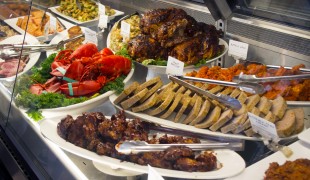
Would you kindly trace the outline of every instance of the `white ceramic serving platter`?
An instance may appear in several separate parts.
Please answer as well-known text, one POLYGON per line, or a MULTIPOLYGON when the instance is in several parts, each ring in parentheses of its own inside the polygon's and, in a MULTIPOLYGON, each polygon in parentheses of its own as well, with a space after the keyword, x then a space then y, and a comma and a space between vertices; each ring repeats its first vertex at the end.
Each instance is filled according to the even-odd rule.
MULTIPOLYGON (((105 156, 101 156, 91 151, 84 149, 66 141, 57 134, 57 125, 61 120, 61 118, 49 118, 51 119, 46 119, 40 122, 40 129, 42 134, 48 139, 63 149, 74 154, 93 161, 95 165, 99 170, 103 168, 102 166, 109 166, 115 169, 123 169, 127 173, 132 170, 133 174, 139 174, 148 173, 148 167, 128 162, 105 156)), ((219 162, 223 166, 220 169, 208 172, 190 172, 171 170, 159 168, 155 168, 158 173, 162 176, 179 178, 194 179, 214 179, 230 177, 238 174, 243 171, 245 167, 245 163, 243 159, 236 152, 229 150, 215 150, 214 152, 219 162)))
MULTIPOLYGON (((41 109, 42 111, 42 115, 45 117, 49 117, 62 116, 68 114, 74 114, 88 111, 89 110, 97 107, 104 103, 104 102, 108 100, 108 97, 114 93, 114 91, 109 91, 105 93, 93 98, 83 102, 71 105, 64 107, 55 108, 45 109, 41 109)), ((134 73, 134 69, 131 69, 131 70, 123 82, 125 83, 129 81, 133 74, 134 73)))
MULTIPOLYGON (((193 126, 180 123, 176 123, 169 119, 164 119, 146 114, 144 113, 135 113, 131 111, 127 110, 125 110, 126 114, 143 119, 143 120, 159 124, 165 126, 174 128, 193 132, 200 133, 208 135, 212 135, 225 138, 230 138, 247 140, 260 141, 264 140, 260 137, 249 137, 245 135, 240 134, 222 133, 218 131, 214 132, 210 130, 197 128, 193 126)), ((109 97, 110 101, 117 109, 121 110, 122 109, 118 104, 117 106, 114 102, 117 97, 118 96, 114 94, 109 97)), ((297 137, 299 135, 295 135, 288 137, 284 138, 280 138, 281 141, 289 140, 297 137)))
MULTIPOLYGON (((4 20, 7 24, 18 32, 22 34, 26 33, 25 32, 25 30, 16 25, 16 24, 18 20, 18 18, 23 18, 25 17, 17 17, 17 18, 13 18, 4 20)), ((49 34, 46 40, 44 36, 40 36, 36 37, 40 42, 50 41, 57 33, 57 32, 53 34, 49 34)), ((47 12, 45 13, 48 14, 50 17, 51 15, 51 14, 47 12)), ((28 33, 27 33, 27 34, 31 35, 28 33)), ((67 27, 62 27, 65 28, 67 27)), ((65 24, 67 24, 66 22, 65 24)))
MULTIPOLYGON (((74 23, 75 24, 82 25, 86 25, 98 23, 99 18, 95 18, 95 19, 83 22, 77 20, 71 17, 64 14, 57 10, 57 8, 60 6, 57 6, 49 8, 51 11, 60 16, 63 18, 64 18, 74 23)), ((115 18, 116 17, 124 14, 124 12, 120 11, 114 9, 116 13, 114 15, 110 16, 108 16, 108 21, 109 21, 115 18)))
MULTIPOLYGON (((36 52, 29 55, 29 59, 30 58, 28 62, 24 68, 22 72, 18 73, 18 76, 21 75, 29 70, 36 64, 39 59, 41 53, 40 52, 36 52)), ((9 37, 4 40, 0 42, 0 44, 19 44, 23 43, 24 37, 24 35, 15 35, 10 37, 9 37)), ((39 44, 39 42, 35 37, 28 34, 25 37, 25 43, 28 44, 39 44)), ((0 78, 0 80, 11 81, 15 79, 15 76, 10 76, 12 77, 0 78)))
POLYGON ((302 142, 307 143, 310 147, 310 128, 306 130, 299 134, 298 137, 302 142))
POLYGON ((228 178, 230 180, 251 179, 264 179, 265 173, 265 171, 269 168, 269 164, 273 162, 277 162, 280 165, 284 164, 287 161, 293 161, 300 158, 305 158, 310 159, 310 146, 309 144, 305 144, 300 141, 298 141, 288 146, 293 152, 292 156, 288 157, 290 158, 285 157, 283 153, 279 151, 248 167, 243 172, 238 175, 234 177, 228 178))

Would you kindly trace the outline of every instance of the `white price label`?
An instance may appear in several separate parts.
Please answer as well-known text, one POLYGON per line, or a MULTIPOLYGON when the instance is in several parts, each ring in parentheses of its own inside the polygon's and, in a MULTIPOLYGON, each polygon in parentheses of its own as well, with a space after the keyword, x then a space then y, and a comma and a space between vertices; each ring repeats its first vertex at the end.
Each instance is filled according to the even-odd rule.
POLYGON ((105 6, 103 4, 99 3, 98 4, 98 8, 100 16, 101 15, 105 15, 105 6))
POLYGON ((279 138, 277 132, 275 125, 275 124, 264 119, 251 113, 248 113, 248 116, 250 120, 253 131, 261 135, 265 138, 271 140, 275 140, 273 141, 277 142, 279 138))
POLYGON ((50 22, 49 20, 51 30, 55 32, 56 34, 57 30, 57 19, 55 17, 51 16, 50 17, 50 22))
POLYGON ((108 20, 108 16, 106 15, 101 15, 100 14, 99 19, 98 27, 102 29, 105 28, 107 28, 108 20))
POLYGON ((233 40, 229 40, 229 46, 228 55, 237 57, 242 59, 246 59, 247 58, 248 48, 249 45, 246 43, 241 42, 233 40))
POLYGON ((97 45, 98 41, 97 37, 97 33, 94 31, 88 28, 85 28, 85 33, 84 31, 85 38, 84 43, 93 43, 97 45))
POLYGON ((123 37, 123 39, 130 38, 130 24, 124 21, 121 21, 121 34, 123 37))
POLYGON ((183 75, 184 64, 185 63, 173 57, 169 56, 168 59, 166 71, 166 74, 175 75, 183 75))
POLYGON ((45 40, 48 40, 49 31, 50 27, 50 23, 46 23, 44 27, 44 36, 45 40))

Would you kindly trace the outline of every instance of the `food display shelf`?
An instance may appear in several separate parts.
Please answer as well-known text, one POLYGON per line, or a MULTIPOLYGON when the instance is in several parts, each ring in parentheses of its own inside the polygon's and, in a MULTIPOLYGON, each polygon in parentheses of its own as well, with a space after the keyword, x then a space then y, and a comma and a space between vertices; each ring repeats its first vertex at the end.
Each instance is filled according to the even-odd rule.
MULTIPOLYGON (((24 152, 25 158, 33 168, 37 169, 36 175, 39 177, 51 177, 82 179, 102 179, 103 177, 109 179, 123 179, 127 177, 120 177, 106 174, 96 169, 91 161, 60 149, 60 148, 45 138, 43 136, 40 131, 39 124, 30 119, 13 104, 12 107, 9 121, 6 125, 6 132, 10 137, 16 141, 15 145, 20 152, 24 152)), ((245 151, 238 153, 243 157, 246 162, 247 166, 253 164, 273 153, 265 147, 262 142, 246 141, 245 146, 245 151)), ((4 106, 1 109, 1 113, 6 115, 6 111, 9 107, 10 97, 10 92, 8 89, 9 84, 4 85, 2 82, 0 85, 0 96, 3 101, 4 106)), ((137 65, 138 71, 135 71, 130 83, 134 81, 143 82, 150 72, 143 66, 137 65)), ((117 112, 116 110, 109 101, 108 101, 100 106, 89 111, 99 111, 109 116, 117 112)), ((310 108, 305 108, 306 117, 310 116, 310 108)), ((147 178, 146 175, 129 177, 131 178, 147 178)), ((287 143, 295 142, 296 138, 294 140, 287 143)))

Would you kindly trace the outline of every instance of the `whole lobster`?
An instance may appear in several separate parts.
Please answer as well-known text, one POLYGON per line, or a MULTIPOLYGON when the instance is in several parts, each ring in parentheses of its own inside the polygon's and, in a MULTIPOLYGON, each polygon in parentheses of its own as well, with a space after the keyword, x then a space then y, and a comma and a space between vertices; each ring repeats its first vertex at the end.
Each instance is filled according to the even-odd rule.
POLYGON ((30 91, 35 94, 39 94, 44 91, 51 92, 60 92, 65 94, 69 96, 78 96, 91 95, 99 91, 107 82, 112 81, 121 75, 126 75, 130 72, 131 68, 131 62, 129 59, 122 56, 116 55, 109 49, 105 48, 98 52, 96 45, 91 43, 88 43, 81 46, 77 49, 75 51, 67 50, 60 51, 56 57, 51 65, 52 72, 51 73, 54 77, 46 82, 45 84, 35 84, 31 86, 30 91))

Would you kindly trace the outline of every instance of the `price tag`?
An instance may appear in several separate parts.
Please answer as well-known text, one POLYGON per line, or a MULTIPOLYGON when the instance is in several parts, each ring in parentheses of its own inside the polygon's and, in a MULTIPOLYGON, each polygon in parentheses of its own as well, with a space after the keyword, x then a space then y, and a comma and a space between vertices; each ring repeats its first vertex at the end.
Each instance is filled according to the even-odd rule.
POLYGON ((152 166, 148 165, 148 179, 146 180, 165 180, 163 178, 152 166))
POLYGON ((97 45, 98 41, 97 37, 97 33, 94 31, 88 28, 85 28, 85 33, 84 31, 85 38, 84 43, 93 43, 97 45))
POLYGON ((268 121, 262 118, 251 113, 248 113, 248 116, 250 120, 253 131, 261 135, 265 138, 271 140, 272 140, 275 142, 277 142, 279 138, 277 132, 275 125, 275 124, 268 121))
POLYGON ((246 43, 241 42, 233 40, 229 40, 229 46, 228 55, 234 56, 242 59, 246 59, 247 58, 248 48, 248 44, 246 43))
POLYGON ((100 13, 99 20, 98 27, 102 29, 107 28, 108 20, 108 16, 106 15, 101 15, 100 13))
POLYGON ((50 29, 56 33, 57 31, 57 19, 55 17, 51 16, 50 17, 50 22, 49 20, 50 25, 50 29))
POLYGON ((180 61, 177 59, 173 57, 169 56, 168 59, 166 71, 166 74, 177 75, 183 75, 184 63, 185 62, 180 61))
POLYGON ((123 41, 125 41, 125 40, 130 38, 130 24, 124 21, 121 21, 121 34, 123 38, 123 41))
POLYGON ((46 23, 44 27, 44 36, 45 40, 48 40, 49 31, 50 27, 50 23, 46 23))
POLYGON ((98 2, 99 15, 105 15, 105 6, 103 4, 99 3, 98 2))

